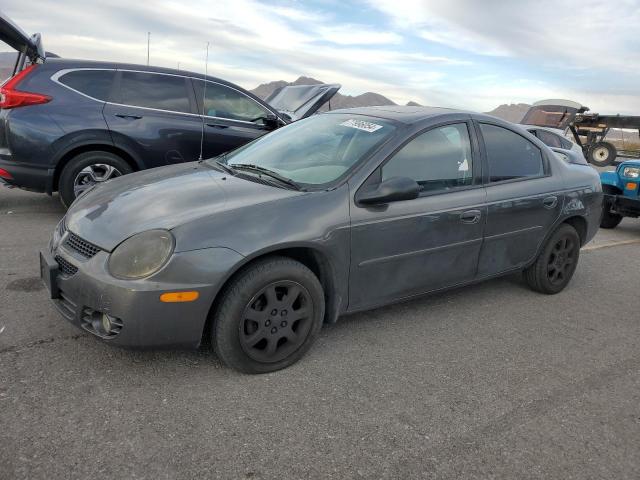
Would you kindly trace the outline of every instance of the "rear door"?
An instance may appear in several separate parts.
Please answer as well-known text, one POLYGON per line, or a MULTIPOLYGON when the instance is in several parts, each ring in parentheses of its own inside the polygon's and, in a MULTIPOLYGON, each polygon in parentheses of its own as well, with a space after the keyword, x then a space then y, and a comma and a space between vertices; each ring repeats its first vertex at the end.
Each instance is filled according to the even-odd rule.
POLYGON ((267 118, 276 115, 260 103, 240 90, 218 82, 192 79, 196 101, 204 123, 204 139, 203 154, 204 158, 210 158, 239 147, 271 131, 275 127, 269 124, 267 118))
POLYGON ((196 104, 190 78, 179 75, 125 70, 120 70, 116 79, 116 84, 111 102, 105 104, 104 115, 115 144, 122 144, 133 150, 148 168, 183 162, 193 161, 199 159, 202 124, 200 116, 196 113, 196 104))
POLYGON ((543 150, 523 135, 504 126, 487 122, 479 122, 478 129, 485 153, 484 179, 486 188, 488 209, 486 221, 485 236, 480 256, 478 271, 479 277, 489 276, 523 267, 534 258, 545 236, 560 214, 564 201, 561 179, 552 174, 548 160, 543 150))

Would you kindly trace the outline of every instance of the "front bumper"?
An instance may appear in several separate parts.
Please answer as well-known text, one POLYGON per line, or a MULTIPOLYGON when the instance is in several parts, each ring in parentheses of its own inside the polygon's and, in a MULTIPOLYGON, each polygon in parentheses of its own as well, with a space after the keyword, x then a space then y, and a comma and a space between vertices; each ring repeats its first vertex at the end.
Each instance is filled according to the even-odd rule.
POLYGON ((630 197, 622 195, 614 195, 604 194, 604 208, 623 216, 634 217, 640 216, 640 198, 636 197, 630 197))
POLYGON ((231 269, 242 257, 234 251, 224 248, 215 248, 175 253, 163 269, 147 279, 131 281, 114 279, 107 271, 108 252, 101 251, 88 260, 66 247, 63 236, 58 246, 41 254, 51 262, 58 263, 62 268, 57 268, 49 282, 54 304, 61 315, 73 324, 115 345, 135 347, 178 347, 195 348, 199 345, 212 302, 231 269), (102 334, 91 327, 90 317, 103 314, 105 313, 122 324, 117 334, 110 336, 102 334), (174 303, 162 303, 159 296, 165 292, 197 290, 200 294, 198 299, 192 302, 174 303))

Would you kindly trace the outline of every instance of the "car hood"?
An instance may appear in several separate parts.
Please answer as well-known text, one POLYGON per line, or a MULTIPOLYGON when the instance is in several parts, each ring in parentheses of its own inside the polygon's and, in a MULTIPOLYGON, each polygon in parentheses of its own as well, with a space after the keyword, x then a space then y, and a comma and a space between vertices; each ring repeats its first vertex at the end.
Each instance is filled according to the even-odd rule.
POLYGON ((281 113, 286 115, 290 121, 296 121, 307 117, 317 112, 322 106, 333 98, 341 87, 341 84, 315 84, 311 85, 289 85, 276 89, 265 101, 281 113))
POLYGON ((75 234, 107 251, 111 251, 125 239, 137 233, 152 229, 170 229, 217 213, 303 194, 299 192, 262 184, 229 175, 197 162, 146 170, 114 179, 92 189, 73 203, 66 216, 66 227, 75 234))

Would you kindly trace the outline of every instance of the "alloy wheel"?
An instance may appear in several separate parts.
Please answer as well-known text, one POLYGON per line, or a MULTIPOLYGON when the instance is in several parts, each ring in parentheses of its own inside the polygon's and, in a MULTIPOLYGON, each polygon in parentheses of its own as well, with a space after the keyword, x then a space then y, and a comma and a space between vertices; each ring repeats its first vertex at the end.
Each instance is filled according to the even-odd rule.
POLYGON ((280 281, 269 284, 259 291, 248 303, 244 310, 240 324, 239 339, 242 348, 248 356, 257 361, 267 363, 277 362, 287 357, 296 351, 305 341, 311 329, 313 322, 313 306, 310 294, 305 287, 295 281, 280 281))
POLYGON ((93 164, 82 169, 75 177, 73 187, 74 191, 74 195, 76 198, 89 188, 94 185, 122 175, 122 173, 116 168, 107 164, 93 164))
POLYGON ((572 269, 576 260, 576 245, 572 239, 568 237, 561 237, 556 243, 550 253, 547 266, 547 272, 548 278, 551 284, 556 285, 560 284, 566 280, 571 275, 572 269))

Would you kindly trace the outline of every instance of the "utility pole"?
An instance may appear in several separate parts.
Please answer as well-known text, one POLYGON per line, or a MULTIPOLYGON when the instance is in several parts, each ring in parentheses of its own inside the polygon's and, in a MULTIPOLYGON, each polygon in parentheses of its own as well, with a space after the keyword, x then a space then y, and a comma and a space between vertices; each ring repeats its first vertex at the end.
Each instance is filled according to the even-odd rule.
POLYGON ((148 31, 147 40, 147 66, 149 65, 150 53, 150 37, 151 33, 149 32, 148 31))

